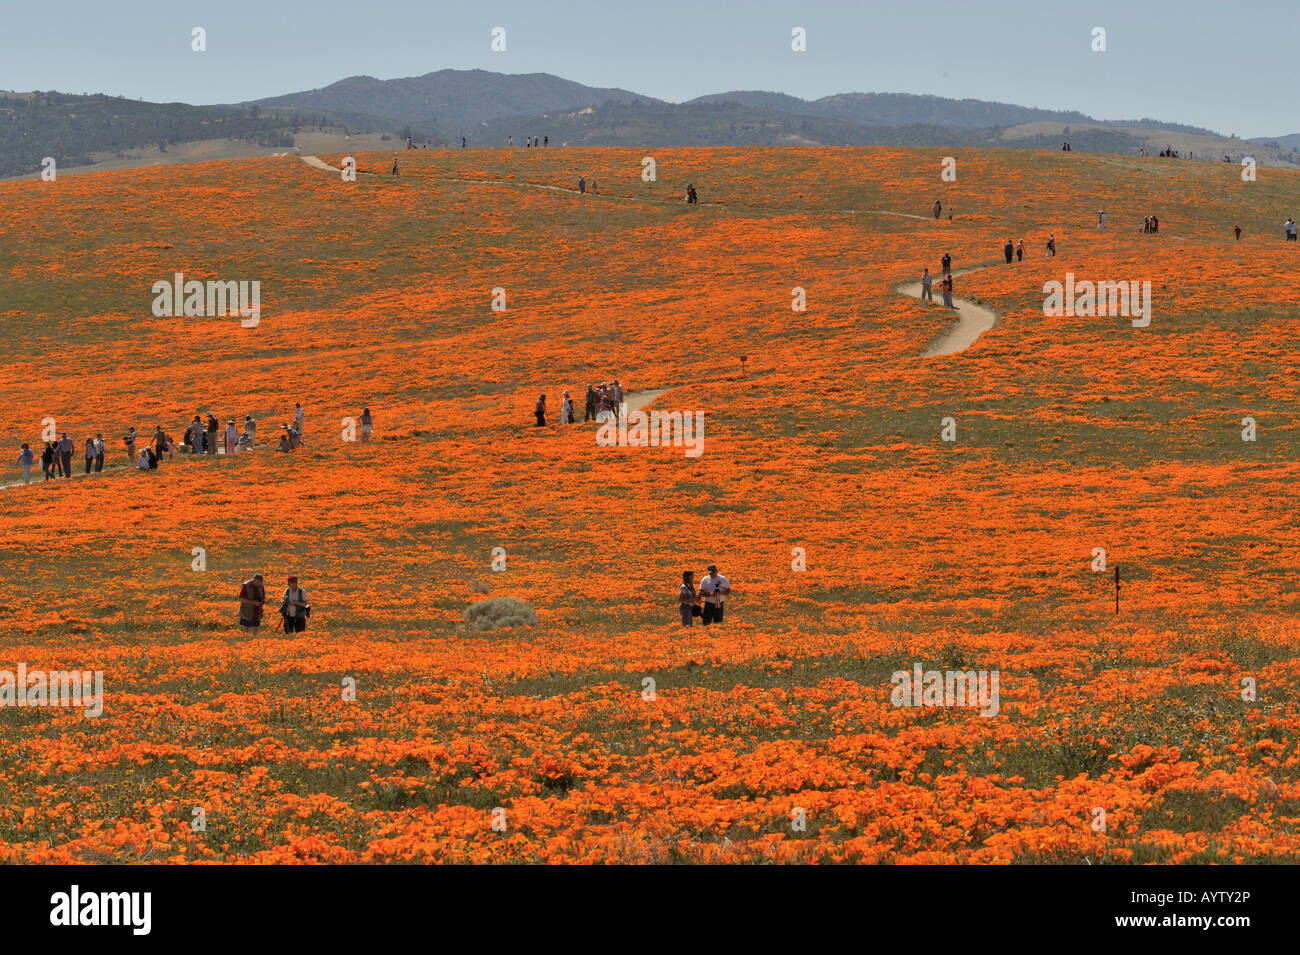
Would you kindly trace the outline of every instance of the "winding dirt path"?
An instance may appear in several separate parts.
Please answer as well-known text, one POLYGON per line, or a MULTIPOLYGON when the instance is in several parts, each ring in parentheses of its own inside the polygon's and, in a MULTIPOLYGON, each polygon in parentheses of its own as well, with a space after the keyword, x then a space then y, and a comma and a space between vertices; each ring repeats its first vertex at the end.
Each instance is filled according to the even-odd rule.
MULTIPOLYGON (((998 316, 993 312, 967 300, 953 297, 957 322, 937 336, 922 353, 922 357, 935 357, 960 353, 970 346, 984 333, 996 325, 998 316)), ((896 287, 896 291, 901 294, 920 299, 923 285, 919 280, 896 287)), ((986 265, 951 273, 954 278, 993 267, 986 265)), ((933 289, 936 301, 942 302, 937 280, 933 289)))

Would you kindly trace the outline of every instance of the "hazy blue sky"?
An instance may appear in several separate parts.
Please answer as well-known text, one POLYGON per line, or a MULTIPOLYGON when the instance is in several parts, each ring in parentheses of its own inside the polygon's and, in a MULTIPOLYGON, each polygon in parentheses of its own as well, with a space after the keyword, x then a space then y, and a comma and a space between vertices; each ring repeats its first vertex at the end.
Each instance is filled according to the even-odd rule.
POLYGON ((616 86, 675 101, 732 89, 771 89, 809 98, 845 91, 891 91, 986 99, 1048 108, 1081 110, 1099 118, 1155 117, 1249 137, 1300 132, 1295 94, 1300 0, 1003 0, 856 0, 641 0, 506 1, 502 0, 74 0, 57 4, 4 0, 0 29, 0 89, 109 93, 160 101, 233 102, 322 86, 357 73, 392 79, 447 68, 480 68, 512 73, 548 72, 591 85, 616 86), (490 30, 499 25, 507 30, 507 52, 490 52, 490 30), (808 51, 792 53, 789 38, 795 25, 807 29, 808 51), (191 52, 191 28, 207 29, 207 53, 191 52), (1091 52, 1091 30, 1106 28, 1108 52, 1091 52))

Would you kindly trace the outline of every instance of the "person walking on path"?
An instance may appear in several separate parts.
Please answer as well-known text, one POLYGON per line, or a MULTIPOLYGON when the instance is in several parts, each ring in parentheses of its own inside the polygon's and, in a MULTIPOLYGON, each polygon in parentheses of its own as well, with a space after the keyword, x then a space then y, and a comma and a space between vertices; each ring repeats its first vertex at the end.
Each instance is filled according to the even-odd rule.
POLYGON ((693 626, 693 617, 701 615, 700 598, 695 589, 693 581, 694 575, 693 571, 687 570, 682 572, 682 582, 679 590, 678 603, 682 626, 689 627, 693 626))
POLYGON ((563 391, 563 398, 561 410, 561 425, 574 424, 574 411, 573 404, 568 391, 563 391))
POLYGON ((1284 225, 1285 233, 1286 231, 1286 240, 1291 241, 1296 241, 1297 237, 1297 226, 1293 217, 1288 219, 1284 225))
POLYGON ((1047 244, 1047 255, 1054 258, 1056 254, 1056 245, 1054 237, 1054 233, 1049 233, 1049 238, 1047 244))
POLYGON ((300 403, 296 402, 295 404, 294 427, 300 436, 304 434, 304 429, 305 413, 300 403))
POLYGON ((398 159, 394 158, 391 173, 392 176, 399 176, 399 163, 398 159))
POLYGON ((219 429, 219 421, 212 412, 209 412, 206 428, 205 447, 205 453, 211 455, 215 455, 217 447, 217 437, 219 429))
POLYGON ((1235 239, 1239 242, 1242 229, 1239 224, 1234 226, 1234 231, 1235 239))
POLYGON ((933 207, 933 217, 937 220, 941 218, 942 207, 940 200, 935 200, 933 207))
POLYGON ((698 194, 693 184, 689 184, 687 188, 687 200, 688 204, 698 204, 698 194))
POLYGON ((1004 245, 1004 253, 1006 264, 1011 264, 1013 260, 1015 248, 1013 243, 1009 238, 1004 245))
POLYGON ((102 472, 106 454, 106 445, 101 432, 97 432, 95 439, 95 472, 100 473, 102 472))
POLYGON ((933 301, 932 290, 932 277, 927 267, 926 267, 921 278, 921 301, 933 301))
POLYGON ((1024 241, 1023 238, 1018 241, 1016 248, 1016 257, 1017 263, 1023 259, 1024 251, 1024 241))
POLYGON ((46 441, 41 455, 41 459, 44 475, 44 480, 47 482, 53 479, 55 467, 56 451, 52 442, 46 441))
POLYGON ((947 274, 944 278, 941 284, 941 290, 944 306, 951 309, 955 308, 952 297, 953 289, 953 280, 951 274, 947 274))
POLYGON ((74 448, 74 443, 65 431, 62 435, 58 445, 59 457, 59 462, 63 478, 71 478, 72 459, 74 448))
POLYGON ((230 419, 225 430, 225 452, 228 456, 234 453, 236 444, 238 439, 238 433, 234 419, 230 419))
POLYGON ((591 383, 586 386, 584 423, 591 420, 596 420, 596 392, 591 383))
POLYGON ((699 592, 704 602, 702 610, 702 624, 707 625, 715 622, 720 624, 723 620, 724 601, 730 590, 729 580, 718 573, 716 565, 710 564, 708 568, 708 574, 701 581, 699 592))
POLYGON ((578 190, 581 194, 585 194, 586 190, 586 182, 585 177, 580 177, 578 183, 578 190))
POLYGON ((35 455, 28 443, 23 443, 18 457, 23 483, 30 484, 30 474, 32 466, 35 460, 35 455))
POLYGON ((283 628, 285 633, 299 633, 305 630, 307 617, 310 611, 307 592, 299 587, 298 578, 290 575, 287 579, 287 586, 280 609, 284 623, 283 628))
POLYGON ((544 393, 539 395, 535 407, 536 427, 544 427, 546 423, 545 419, 546 407, 546 397, 544 393))
POLYGON ((373 418, 369 407, 364 407, 360 418, 361 428, 361 437, 362 443, 369 443, 373 430, 373 418))
POLYGON ((257 635, 261 623, 265 600, 265 589, 263 576, 260 572, 255 574, 241 585, 239 595, 240 602, 239 619, 239 625, 247 633, 257 635))
POLYGON ((1105 230, 1106 226, 1106 212, 1104 211, 1099 211, 1097 228, 1100 230, 1105 230))
POLYGON ((941 260, 942 270, 944 274, 951 274, 951 255, 946 251, 941 260))
POLYGON ((91 473, 96 455, 96 445, 95 441, 91 436, 86 436, 84 449, 85 467, 84 473, 87 474, 91 473))

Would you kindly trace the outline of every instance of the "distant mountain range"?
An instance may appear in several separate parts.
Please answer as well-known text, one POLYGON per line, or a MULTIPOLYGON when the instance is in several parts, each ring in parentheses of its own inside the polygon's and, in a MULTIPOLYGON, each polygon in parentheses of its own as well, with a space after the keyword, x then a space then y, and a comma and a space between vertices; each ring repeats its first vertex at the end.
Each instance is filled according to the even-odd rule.
POLYGON ((146 145, 162 152, 170 145, 209 139, 233 139, 257 148, 291 148, 302 131, 373 132, 433 145, 505 146, 510 137, 547 136, 553 145, 630 146, 715 145, 876 145, 950 147, 1057 148, 1067 138, 1074 150, 1132 154, 1144 146, 1154 153, 1168 146, 1206 160, 1253 155, 1259 163, 1300 167, 1300 133, 1245 141, 1196 127, 1152 119, 1098 120, 1076 111, 1057 111, 987 101, 894 93, 841 93, 810 101, 778 92, 731 91, 675 104, 623 89, 590 87, 549 74, 512 75, 479 70, 442 70, 421 76, 387 80, 355 75, 322 88, 216 107, 148 103, 111 96, 51 93, 0 93, 0 177, 34 172, 44 156, 53 155, 61 167, 100 161, 146 145))

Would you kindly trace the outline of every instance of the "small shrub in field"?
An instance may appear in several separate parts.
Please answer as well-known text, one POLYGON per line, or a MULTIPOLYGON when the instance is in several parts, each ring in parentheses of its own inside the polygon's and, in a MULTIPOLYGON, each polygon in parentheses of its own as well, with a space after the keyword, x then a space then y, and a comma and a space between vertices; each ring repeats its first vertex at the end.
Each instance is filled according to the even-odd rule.
POLYGON ((526 603, 510 596, 497 596, 470 605, 465 611, 465 618, 472 626, 485 631, 517 626, 532 626, 538 622, 538 614, 526 603))
POLYGON ((487 593, 490 589, 488 584, 484 580, 475 579, 468 582, 470 592, 475 593, 487 593))

